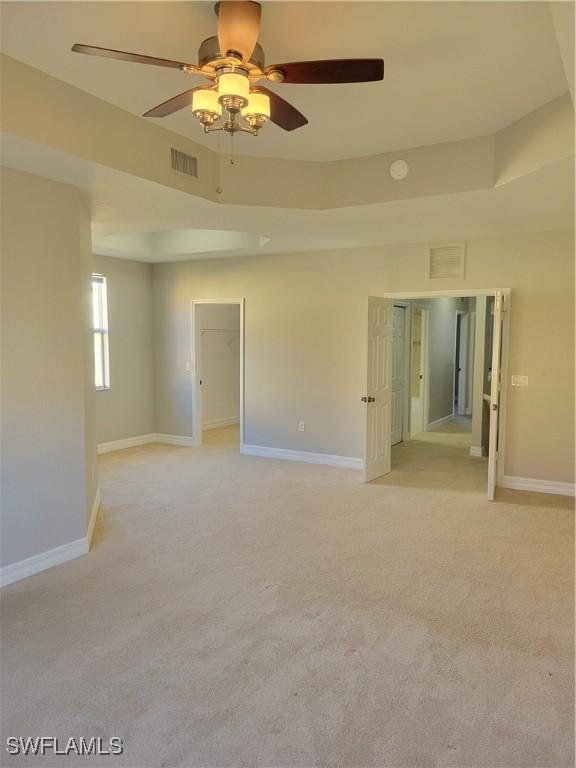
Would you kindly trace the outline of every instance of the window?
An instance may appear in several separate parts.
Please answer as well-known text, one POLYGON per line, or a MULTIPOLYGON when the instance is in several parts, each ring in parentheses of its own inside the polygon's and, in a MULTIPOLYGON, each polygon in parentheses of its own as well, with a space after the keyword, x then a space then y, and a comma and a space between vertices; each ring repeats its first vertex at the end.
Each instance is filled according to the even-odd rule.
POLYGON ((107 294, 106 277, 98 274, 92 274, 92 281, 94 344, 95 378, 95 385, 98 390, 110 389, 109 362, 108 329, 107 294))

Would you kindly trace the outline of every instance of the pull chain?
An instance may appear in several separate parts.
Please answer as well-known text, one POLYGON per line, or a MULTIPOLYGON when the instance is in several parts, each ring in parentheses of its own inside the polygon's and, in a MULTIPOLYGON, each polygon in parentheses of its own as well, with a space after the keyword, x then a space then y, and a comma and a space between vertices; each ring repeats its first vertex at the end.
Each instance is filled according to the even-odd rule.
POLYGON ((216 189, 216 194, 222 194, 223 190, 222 183, 222 165, 221 142, 221 135, 219 131, 217 134, 217 148, 218 164, 217 162, 218 170, 218 185, 216 189))

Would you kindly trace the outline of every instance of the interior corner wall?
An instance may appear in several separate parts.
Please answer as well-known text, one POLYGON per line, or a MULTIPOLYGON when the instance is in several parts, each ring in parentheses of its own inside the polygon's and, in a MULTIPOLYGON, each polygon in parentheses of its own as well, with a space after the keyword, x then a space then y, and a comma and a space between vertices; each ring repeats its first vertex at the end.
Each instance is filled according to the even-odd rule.
POLYGON ((107 276, 110 371, 110 389, 96 391, 96 427, 98 444, 155 433, 154 374, 154 358, 153 349, 151 264, 136 261, 96 255, 92 256, 92 271, 107 276))
POLYGON ((93 428, 93 392, 89 385, 94 373, 87 347, 90 331, 90 222, 79 191, 69 186, 4 168, 1 177, 2 200, 2 246, 1 327, 2 352, 1 447, 2 566, 8 566, 66 544, 85 540, 88 516, 94 503, 97 481, 93 428))
POLYGON ((245 442, 249 444, 354 457, 361 457, 363 413, 360 398, 365 389, 367 297, 388 292, 512 288, 509 372, 529 375, 529 388, 508 390, 505 474, 561 482, 574 482, 574 232, 566 230, 467 240, 467 276, 462 280, 426 280, 426 243, 353 249, 157 264, 153 266, 157 432, 192 436, 193 421, 190 373, 186 373, 186 361, 190 359, 190 299, 245 297, 245 442), (306 421, 306 432, 298 432, 298 420, 306 421))

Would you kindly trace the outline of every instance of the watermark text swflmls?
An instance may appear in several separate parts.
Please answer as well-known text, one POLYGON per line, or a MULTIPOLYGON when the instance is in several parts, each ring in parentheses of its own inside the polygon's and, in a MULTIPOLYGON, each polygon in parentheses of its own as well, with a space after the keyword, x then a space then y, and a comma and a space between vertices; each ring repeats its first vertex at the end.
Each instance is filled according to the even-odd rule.
POLYGON ((92 737, 88 739, 84 737, 71 737, 64 739, 52 736, 26 737, 20 737, 11 736, 6 739, 6 751, 12 755, 45 755, 49 754, 65 756, 72 755, 86 755, 111 756, 123 754, 123 741, 118 737, 113 736, 108 739, 104 739, 100 737, 92 737))

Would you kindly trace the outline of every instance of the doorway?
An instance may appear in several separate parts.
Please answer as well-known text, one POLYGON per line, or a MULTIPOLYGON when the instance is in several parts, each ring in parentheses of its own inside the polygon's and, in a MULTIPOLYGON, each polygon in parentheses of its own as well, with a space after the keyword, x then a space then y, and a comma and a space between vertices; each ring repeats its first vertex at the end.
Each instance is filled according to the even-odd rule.
POLYGON ((469 410, 468 395, 469 361, 469 311, 457 310, 455 321, 454 377, 454 396, 453 415, 465 416, 469 410))
POLYGON ((394 304, 392 318, 392 403, 391 412, 392 416, 391 437, 391 446, 395 445, 403 441, 404 435, 405 420, 409 417, 405 407, 406 394, 405 387, 407 383, 406 348, 405 342, 407 325, 406 318, 406 305, 394 304))
MULTIPOLYGON (((400 408, 403 420, 410 425, 407 442, 398 443, 399 418, 394 414, 394 403, 401 404, 403 399, 397 392, 399 350, 393 347, 402 320, 394 320, 395 306, 400 299, 400 294, 368 298, 368 335, 367 396, 362 399, 367 403, 364 460, 365 480, 370 481, 393 471, 392 458, 416 450, 409 445, 414 437, 433 451, 435 442, 443 446, 443 453, 447 456, 446 477, 450 477, 450 464, 454 461, 453 467, 484 464, 488 499, 493 499, 497 482, 502 480, 505 446, 504 421, 505 417, 507 350, 509 311, 510 291, 457 291, 402 294, 402 303, 410 303, 404 314, 404 324, 413 321, 414 331, 409 331, 408 357, 410 366, 405 382, 405 389, 409 396, 407 409, 400 408), (480 397, 482 402, 478 413, 484 418, 485 403, 489 399, 490 427, 488 461, 471 446, 471 418, 472 382, 468 380, 468 372, 474 369, 470 356, 473 345, 468 334, 475 324, 470 322, 470 316, 476 309, 477 299, 485 304, 490 296, 494 297, 494 312, 490 319, 492 369, 489 394, 478 388, 474 403, 480 397), (426 356, 422 351, 422 326, 428 325, 426 337, 435 333, 436 354, 442 354, 441 366, 435 365, 435 374, 426 375, 426 356), (422 313, 422 304, 431 313, 433 299, 438 299, 434 320, 422 313), (452 319, 451 331, 439 329, 439 318, 452 319), (428 390, 427 416, 423 416, 422 402, 428 390), (412 418, 412 395, 416 404, 413 425, 412 418), (462 308, 455 314, 454 305, 462 308)), ((428 361, 433 354, 434 346, 429 342, 428 361)), ((481 349, 486 354, 485 344, 481 349)))
POLYGON ((244 299, 239 299, 192 300, 192 353, 191 357, 193 438, 195 446, 200 446, 210 433, 212 443, 219 434, 228 442, 235 442, 239 448, 243 444, 244 426, 244 299))
POLYGON ((410 366, 409 370, 410 390, 410 436, 425 432, 428 424, 428 392, 429 370, 429 310, 423 306, 414 303, 411 310, 410 366))

